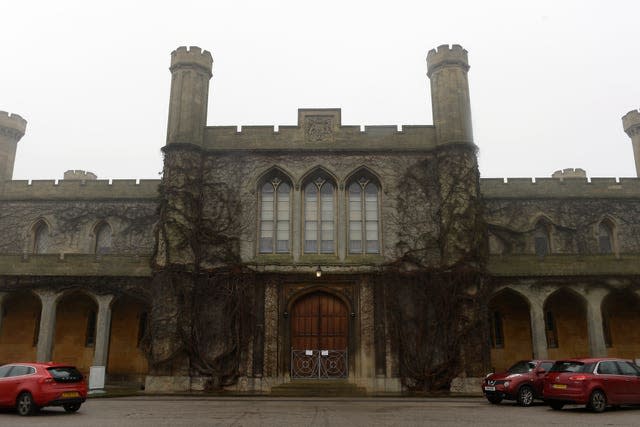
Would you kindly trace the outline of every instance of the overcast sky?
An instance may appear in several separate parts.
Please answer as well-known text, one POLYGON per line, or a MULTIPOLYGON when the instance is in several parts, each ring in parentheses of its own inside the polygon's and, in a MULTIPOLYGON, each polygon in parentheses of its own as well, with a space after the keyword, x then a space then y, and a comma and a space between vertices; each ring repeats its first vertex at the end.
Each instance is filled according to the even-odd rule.
POLYGON ((441 44, 461 44, 469 53, 469 74, 474 133, 482 177, 544 177, 561 168, 582 167, 591 176, 636 176, 631 145, 621 126, 621 115, 640 106, 640 50, 638 23, 640 0, 563 1, 374 1, 240 1, 57 1, 1 0, 0 109, 19 114, 28 120, 26 136, 19 142, 14 179, 59 179, 67 169, 91 170, 101 178, 158 178, 162 167, 161 147, 165 144, 170 81, 170 52, 180 45, 196 45, 211 51, 215 62, 209 100, 208 125, 295 125, 298 108, 341 107, 343 125, 399 125, 432 124, 429 84, 426 74, 426 52, 441 44))

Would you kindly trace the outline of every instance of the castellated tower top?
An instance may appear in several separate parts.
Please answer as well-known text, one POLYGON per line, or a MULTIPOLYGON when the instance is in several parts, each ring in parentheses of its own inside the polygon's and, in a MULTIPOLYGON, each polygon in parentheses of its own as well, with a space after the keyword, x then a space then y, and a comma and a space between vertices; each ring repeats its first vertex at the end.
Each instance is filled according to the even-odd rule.
POLYGON ((0 133, 12 139, 16 142, 20 140, 25 134, 27 121, 19 115, 15 114, 10 114, 5 111, 0 111, 0 133))
POLYGON ((181 67, 199 67, 211 77, 212 73, 212 67, 213 61, 211 53, 196 46, 191 46, 188 48, 185 46, 180 46, 171 53, 171 63, 170 70, 173 71, 181 67))
POLYGON ((624 131, 627 133, 629 137, 633 137, 635 135, 640 135, 640 110, 632 110, 622 117, 624 131))
POLYGON ((427 55, 427 65, 428 69, 427 74, 430 77, 435 70, 443 66, 452 65, 462 67, 465 71, 469 71, 468 55, 467 51, 457 44, 453 44, 450 48, 447 44, 438 46, 437 50, 435 49, 430 50, 427 55))

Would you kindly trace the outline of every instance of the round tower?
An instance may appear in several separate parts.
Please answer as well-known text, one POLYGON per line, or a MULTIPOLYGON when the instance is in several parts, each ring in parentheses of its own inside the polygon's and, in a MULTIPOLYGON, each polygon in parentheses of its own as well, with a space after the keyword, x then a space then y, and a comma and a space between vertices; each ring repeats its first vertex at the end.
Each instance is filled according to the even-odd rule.
POLYGON ((18 141, 24 136, 26 128, 27 121, 17 114, 10 114, 4 111, 0 111, 0 181, 8 181, 12 179, 13 171, 14 167, 16 150, 18 141))
POLYGON ((624 130, 631 139, 632 141, 633 150, 636 168, 636 173, 639 178, 640 176, 640 110, 632 110, 622 117, 623 126, 624 130))
POLYGON ((427 57, 427 74, 430 79, 433 119, 436 130, 438 144, 461 143, 473 144, 471 112, 467 73, 469 69, 467 53, 460 45, 455 44, 450 47, 445 44, 429 51, 427 57))
POLYGON ((171 53, 171 63, 170 70, 172 74, 169 114, 167 130, 167 144, 176 143, 187 143, 201 145, 203 141, 204 131, 206 125, 209 82, 212 75, 212 55, 207 51, 203 51, 198 47, 193 46, 189 47, 181 46, 171 53))

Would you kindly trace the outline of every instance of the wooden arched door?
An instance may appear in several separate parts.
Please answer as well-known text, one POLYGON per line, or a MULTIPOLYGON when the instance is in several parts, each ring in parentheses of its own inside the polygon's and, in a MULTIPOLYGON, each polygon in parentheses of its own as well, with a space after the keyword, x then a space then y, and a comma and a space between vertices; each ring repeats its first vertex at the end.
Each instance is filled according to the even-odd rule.
POLYGON ((344 302, 335 296, 325 292, 315 292, 306 295, 297 300, 292 308, 291 319, 292 378, 342 378, 347 376, 347 355, 349 324, 348 308, 344 302))

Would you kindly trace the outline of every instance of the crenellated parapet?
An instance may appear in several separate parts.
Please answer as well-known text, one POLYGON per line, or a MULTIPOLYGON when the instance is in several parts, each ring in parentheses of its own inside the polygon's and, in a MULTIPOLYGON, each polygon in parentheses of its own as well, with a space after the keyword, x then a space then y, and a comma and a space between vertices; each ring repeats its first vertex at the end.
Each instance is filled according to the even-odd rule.
POLYGON ((171 53, 171 60, 170 71, 173 72, 177 69, 183 67, 199 67, 203 72, 208 73, 210 77, 212 74, 212 67, 213 61, 211 53, 196 46, 191 46, 188 48, 185 46, 180 46, 171 53))
POLYGON ((70 179, 66 180, 18 180, 6 182, 0 193, 0 200, 97 200, 156 199, 158 195, 158 188, 160 180, 138 180, 133 179, 113 180, 87 180, 70 179))
POLYGON ((5 111, 0 111, 0 136, 4 136, 12 139, 17 142, 25 135, 27 121, 18 114, 11 114, 5 111))
POLYGON ((559 198, 563 199, 572 198, 633 198, 640 199, 640 178, 593 178, 589 180, 585 178, 574 177, 570 179, 546 178, 510 178, 506 179, 500 178, 484 178, 480 180, 480 189, 484 198, 538 199, 542 198, 546 199, 559 198))
POLYGON ((18 141, 25 135, 27 121, 17 114, 10 114, 5 111, 0 111, 0 181, 8 181, 12 179, 17 145, 18 141))
POLYGON ((441 45, 436 49, 432 49, 427 53, 427 60, 428 68, 427 75, 430 77, 438 68, 446 66, 456 66, 468 71, 470 67, 468 61, 468 53, 462 46, 455 44, 451 46, 444 44, 446 45, 441 45))
POLYGON ((638 175, 640 178, 640 110, 632 110, 626 114, 622 117, 623 127, 624 130, 631 139, 632 143, 635 161, 637 177, 638 175))

